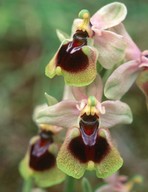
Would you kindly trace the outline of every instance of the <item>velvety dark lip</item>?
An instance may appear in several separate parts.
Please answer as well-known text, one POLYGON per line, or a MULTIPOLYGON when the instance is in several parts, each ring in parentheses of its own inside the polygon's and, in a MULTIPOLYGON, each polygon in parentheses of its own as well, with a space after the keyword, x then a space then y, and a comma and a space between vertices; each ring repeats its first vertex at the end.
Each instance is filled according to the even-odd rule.
POLYGON ((64 70, 70 73, 76 73, 84 71, 89 65, 89 58, 83 52, 81 48, 84 46, 73 47, 72 44, 74 42, 69 42, 69 43, 62 45, 62 46, 59 51, 56 58, 56 66, 59 66, 64 70))
POLYGON ((93 133, 91 135, 87 135, 83 129, 84 128, 80 128, 81 133, 83 141, 85 145, 91 146, 95 145, 98 131, 98 128, 95 128, 93 133))

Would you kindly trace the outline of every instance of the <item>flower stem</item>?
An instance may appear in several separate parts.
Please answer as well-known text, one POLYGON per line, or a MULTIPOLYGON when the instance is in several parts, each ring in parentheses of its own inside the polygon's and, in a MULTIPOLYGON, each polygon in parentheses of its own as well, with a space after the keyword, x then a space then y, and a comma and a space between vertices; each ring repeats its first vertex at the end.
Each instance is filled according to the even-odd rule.
POLYGON ((27 178, 29 179, 25 180, 24 181, 22 192, 31 192, 32 188, 32 183, 33 185, 32 180, 32 178, 27 178))
POLYGON ((82 186, 83 192, 92 192, 92 188, 88 180, 84 177, 82 180, 82 186))
POLYGON ((68 175, 65 183, 65 188, 64 192, 74 192, 74 188, 75 182, 74 178, 73 178, 69 176, 68 175))

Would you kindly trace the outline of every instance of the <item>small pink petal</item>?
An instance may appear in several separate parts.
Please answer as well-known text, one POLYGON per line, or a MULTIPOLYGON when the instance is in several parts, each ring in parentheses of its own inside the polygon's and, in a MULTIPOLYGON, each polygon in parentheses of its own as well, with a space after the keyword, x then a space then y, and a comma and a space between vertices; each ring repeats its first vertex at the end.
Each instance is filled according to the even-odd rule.
POLYGON ((141 55, 141 51, 140 50, 130 36, 126 30, 123 24, 122 23, 110 29, 112 31, 118 34, 123 36, 123 38, 126 43, 126 58, 127 62, 129 60, 139 59, 141 55))
POLYGON ((143 70, 138 77, 137 81, 136 82, 141 91, 143 92, 146 98, 147 106, 148 108, 148 68, 147 68, 143 70))
POLYGON ((82 19, 76 18, 78 19, 74 19, 72 26, 71 37, 73 36, 73 35, 76 31, 78 27, 83 21, 82 19))
POLYGON ((103 186, 96 190, 95 192, 113 192, 113 189, 111 185, 103 185, 103 186))
POLYGON ((147 50, 143 52, 142 53, 142 57, 141 61, 142 59, 141 63, 142 63, 140 67, 143 65, 144 67, 148 67, 148 51, 147 50))
POLYGON ((104 68, 108 69, 112 68, 115 64, 117 64, 123 60, 125 53, 125 44, 123 40, 123 37, 113 32, 109 31, 102 31, 102 32, 101 36, 98 35, 99 31, 97 30, 95 30, 94 43, 99 52, 99 56, 98 59, 100 63, 104 68))
POLYGON ((64 92, 62 101, 63 100, 69 100, 67 99, 71 100, 75 100, 75 99, 72 93, 72 87, 67 85, 64 86, 64 92))
POLYGON ((112 99, 120 99, 130 88, 135 81, 139 74, 141 70, 139 68, 139 62, 134 60, 132 61, 128 61, 130 62, 125 63, 117 68, 111 75, 108 79, 105 85, 104 89, 104 93, 107 98, 112 99))
POLYGON ((116 173, 115 173, 109 177, 106 178, 105 181, 110 184, 115 184, 117 182, 119 175, 117 171, 116 173))

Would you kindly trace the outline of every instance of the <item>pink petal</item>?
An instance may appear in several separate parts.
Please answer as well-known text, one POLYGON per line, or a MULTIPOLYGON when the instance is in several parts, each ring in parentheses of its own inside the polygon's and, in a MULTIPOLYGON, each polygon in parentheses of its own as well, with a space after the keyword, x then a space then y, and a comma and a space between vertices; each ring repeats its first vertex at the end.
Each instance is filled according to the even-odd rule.
POLYGON ((110 184, 115 184, 117 182, 119 175, 117 171, 116 173, 115 173, 109 177, 106 178, 105 181, 110 184))
POLYGON ((132 61, 130 61, 118 67, 111 75, 108 79, 105 85, 104 89, 104 93, 107 98, 112 99, 120 99, 130 88, 135 81, 137 77, 140 72, 139 66, 139 62, 134 60, 132 61))
POLYGON ((82 22, 83 20, 78 18, 76 19, 74 19, 72 26, 71 36, 75 33, 78 28, 78 27, 82 22))
POLYGON ((95 192, 113 192, 113 189, 111 185, 103 185, 103 186, 96 190, 95 192))
POLYGON ((61 100, 69 100, 67 99, 71 100, 75 100, 75 99, 72 92, 72 87, 67 85, 65 85, 64 88, 63 99, 61 100))
POLYGON ((111 27, 111 31, 112 31, 118 34, 123 36, 124 40, 126 43, 126 60, 130 60, 139 59, 141 54, 141 51, 140 50, 130 36, 127 32, 123 24, 122 23, 118 25, 112 28, 111 27))
POLYGON ((33 118, 36 123, 39 124, 47 124, 54 125, 62 127, 68 128, 72 126, 77 125, 77 119, 79 115, 79 112, 76 106, 78 103, 79 102, 66 100, 56 104, 49 107, 45 105, 37 107, 34 112, 33 118))
POLYGON ((103 86, 102 81, 100 75, 97 75, 96 79, 89 85, 84 87, 72 87, 72 91, 74 96, 76 99, 76 100, 81 101, 79 100, 87 99, 88 97, 93 95, 94 96, 95 96, 98 101, 101 101, 102 95, 103 86))
POLYGON ((146 69, 142 71, 138 77, 137 82, 136 82, 141 91, 143 92, 146 98, 147 108, 148 106, 148 68, 144 68, 146 69))
POLYGON ((112 68, 115 64, 117 64, 122 61, 125 55, 125 44, 123 40, 123 37, 113 32, 107 31, 103 31, 102 30, 101 35, 99 30, 95 30, 95 34, 94 39, 95 47, 98 49, 99 55, 98 59, 100 63, 104 68, 108 69, 112 68))
POLYGON ((146 50, 142 52, 142 64, 144 67, 148 67, 148 50, 146 50))
POLYGON ((114 126, 118 124, 130 124, 132 121, 132 114, 131 110, 127 104, 120 101, 104 101, 106 102, 102 102, 102 106, 106 107, 105 108, 106 113, 104 114, 100 114, 100 126, 98 127, 105 128, 109 128, 114 126))
POLYGON ((97 11, 91 18, 91 22, 94 27, 98 29, 106 29, 117 25, 122 22, 125 18, 127 14, 127 10, 124 4, 117 2, 112 3, 108 4, 97 11))

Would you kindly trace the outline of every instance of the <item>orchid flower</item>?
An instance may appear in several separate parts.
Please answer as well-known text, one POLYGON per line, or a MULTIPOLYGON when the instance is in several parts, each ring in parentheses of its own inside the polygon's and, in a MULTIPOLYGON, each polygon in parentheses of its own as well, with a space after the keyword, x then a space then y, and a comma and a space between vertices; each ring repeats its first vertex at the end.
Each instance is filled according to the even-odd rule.
POLYGON ((148 51, 141 52, 140 50, 134 42, 126 31, 123 25, 124 24, 121 24, 111 29, 118 33, 122 35, 123 35, 124 39, 127 44, 126 55, 126 60, 127 62, 121 65, 116 69, 115 70, 108 79, 105 86, 104 91, 106 97, 112 99, 120 99, 130 88, 136 80, 137 78, 137 83, 139 86, 143 91, 144 92, 147 99, 148 101, 148 51))
MULTIPOLYGON (((109 28, 117 25, 125 19, 127 12, 126 8, 124 4, 115 2, 107 5, 103 7, 98 11, 90 18, 90 13, 86 10, 82 10, 79 14, 80 19, 75 19, 72 29, 72 37, 69 39, 65 39, 60 46, 58 50, 47 66, 45 72, 48 77, 52 78, 56 75, 63 75, 66 84, 74 86, 78 86, 78 87, 87 85, 91 83, 95 78, 97 73, 96 69, 96 65, 97 59, 103 67, 107 68, 107 69, 111 68, 116 64, 122 61, 124 57, 125 44, 122 38, 122 36, 115 33, 107 30, 109 28)), ((64 39, 63 36, 59 34, 60 39, 64 39)))
POLYGON ((104 178, 110 175, 118 170, 122 165, 123 161, 119 154, 119 153, 111 141, 110 132, 106 129, 121 123, 131 123, 132 119, 131 111, 127 104, 120 101, 105 101, 101 103, 102 91, 103 86, 102 85, 101 78, 98 76, 94 82, 94 83, 84 88, 73 88, 73 95, 78 100, 65 100, 58 103, 49 107, 44 105, 35 109, 34 116, 34 121, 38 124, 47 124, 59 126, 63 127, 68 128, 67 134, 58 154, 57 161, 58 168, 67 174, 75 178, 81 178, 84 174, 85 170, 96 170, 96 175, 100 178, 104 178), (94 96, 88 95, 90 94, 94 96))
POLYGON ((58 134, 61 129, 60 127, 52 126, 44 124, 40 125, 40 130, 39 135, 32 138, 30 142, 29 147, 26 154, 24 159, 21 161, 20 166, 20 172, 22 176, 25 180, 32 178, 37 186, 42 187, 48 187, 57 184, 61 183, 65 178, 65 174, 58 169, 56 165, 56 157, 58 150, 58 145, 54 142, 53 137, 53 135, 58 134))
POLYGON ((131 192, 131 191, 135 184, 139 184, 143 181, 142 180, 141 176, 136 176, 132 178, 132 179, 128 181, 128 178, 126 176, 122 175, 121 176, 116 173, 111 176, 105 179, 105 181, 108 183, 104 185, 95 191, 96 192, 131 192))

